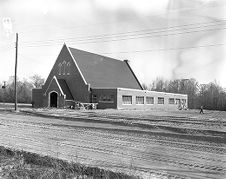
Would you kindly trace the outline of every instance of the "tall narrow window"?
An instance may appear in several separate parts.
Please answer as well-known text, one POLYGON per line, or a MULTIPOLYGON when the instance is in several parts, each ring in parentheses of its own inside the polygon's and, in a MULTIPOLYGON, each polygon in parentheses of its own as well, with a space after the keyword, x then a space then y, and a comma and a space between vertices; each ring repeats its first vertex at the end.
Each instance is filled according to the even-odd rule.
POLYGON ((66 71, 67 75, 70 75, 70 62, 67 63, 67 69, 66 67, 67 70, 66 71))
POLYGON ((63 64, 59 63, 58 68, 59 72, 58 70, 60 76, 62 73, 62 65, 63 64))
POLYGON ((62 68, 63 72, 63 75, 67 74, 66 73, 66 61, 63 61, 62 66, 63 70, 62 68))

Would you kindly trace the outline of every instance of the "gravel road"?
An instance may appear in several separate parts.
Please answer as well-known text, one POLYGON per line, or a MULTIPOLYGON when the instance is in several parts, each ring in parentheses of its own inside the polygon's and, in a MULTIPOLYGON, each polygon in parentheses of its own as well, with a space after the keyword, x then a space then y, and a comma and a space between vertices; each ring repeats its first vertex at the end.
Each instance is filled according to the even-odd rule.
POLYGON ((111 111, 104 110, 104 111, 79 112, 58 110, 59 111, 41 111, 32 111, 40 114, 37 116, 23 112, 16 113, 4 111, 0 111, 0 145, 13 148, 50 156, 91 166, 99 167, 105 169, 139 176, 143 178, 195 178, 206 179, 211 178, 222 179, 226 178, 226 113, 208 113, 205 115, 198 115, 193 112, 168 112, 132 111, 119 111, 115 110, 111 111))

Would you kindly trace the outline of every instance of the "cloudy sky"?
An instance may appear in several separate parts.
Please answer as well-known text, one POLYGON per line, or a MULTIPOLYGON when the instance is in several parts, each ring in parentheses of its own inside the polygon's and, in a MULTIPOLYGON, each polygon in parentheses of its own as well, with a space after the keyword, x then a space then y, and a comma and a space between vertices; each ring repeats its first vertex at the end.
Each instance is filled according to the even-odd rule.
POLYGON ((226 12, 226 0, 0 0, 0 62, 1 66, 0 75, 0 83, 8 80, 9 76, 13 76, 14 72, 15 50, 15 33, 19 33, 18 75, 20 79, 27 78, 34 74, 38 74, 46 78, 57 57, 64 43, 71 47, 111 57, 122 60, 128 59, 138 78, 143 83, 148 84, 157 77, 161 77, 166 79, 187 78, 195 78, 201 83, 207 83, 216 79, 222 86, 226 87, 226 38, 225 34, 226 12))

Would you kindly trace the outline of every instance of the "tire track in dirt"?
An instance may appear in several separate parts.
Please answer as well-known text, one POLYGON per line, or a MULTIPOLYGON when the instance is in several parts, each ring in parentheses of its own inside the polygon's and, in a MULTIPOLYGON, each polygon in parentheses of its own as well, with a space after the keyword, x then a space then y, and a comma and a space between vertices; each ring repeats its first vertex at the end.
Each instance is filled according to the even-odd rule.
POLYGON ((223 155, 220 151, 224 152, 225 146, 223 145, 219 147, 213 143, 209 145, 208 141, 203 142, 201 145, 197 141, 189 145, 190 140, 180 139, 169 137, 155 136, 144 134, 136 133, 136 131, 118 131, 87 128, 76 128, 76 123, 74 128, 57 125, 51 125, 57 122, 53 120, 46 123, 42 123, 43 119, 40 121, 32 124, 26 121, 40 118, 29 119, 20 123, 20 119, 18 119, 14 122, 13 117, 9 120, 6 119, 5 124, 0 126, 2 135, 8 132, 8 135, 4 139, 12 138, 12 142, 11 145, 13 145, 13 141, 18 143, 21 147, 25 146, 34 150, 39 149, 43 152, 49 151, 51 155, 70 159, 68 155, 75 157, 79 154, 88 164, 92 162, 95 164, 104 167, 115 166, 115 170, 119 168, 125 170, 139 171, 153 173, 161 177, 182 178, 189 176, 192 178, 210 178, 214 176, 223 179, 225 167, 225 163, 223 155), (208 156, 209 154, 214 155, 212 159, 208 156), (43 146, 42 142, 48 143, 43 146), (220 165, 219 163, 219 159, 222 159, 220 165), (14 132, 14 137, 12 134, 12 129, 14 132), (170 151, 168 154, 165 152, 170 151), (131 160, 133 165, 131 166, 131 160))

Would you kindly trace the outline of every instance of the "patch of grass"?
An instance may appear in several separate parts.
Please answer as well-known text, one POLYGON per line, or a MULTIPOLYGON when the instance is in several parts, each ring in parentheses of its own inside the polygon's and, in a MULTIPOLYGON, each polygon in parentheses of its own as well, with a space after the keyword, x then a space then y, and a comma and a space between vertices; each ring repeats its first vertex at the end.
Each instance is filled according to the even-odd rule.
POLYGON ((20 178, 29 179, 81 179, 116 179, 138 179, 138 177, 126 175, 121 173, 116 173, 108 171, 94 167, 87 167, 83 165, 76 163, 69 163, 65 161, 58 159, 53 158, 46 156, 41 156, 37 154, 23 151, 18 151, 7 148, 0 146, 0 178, 15 179, 22 179, 20 178))

